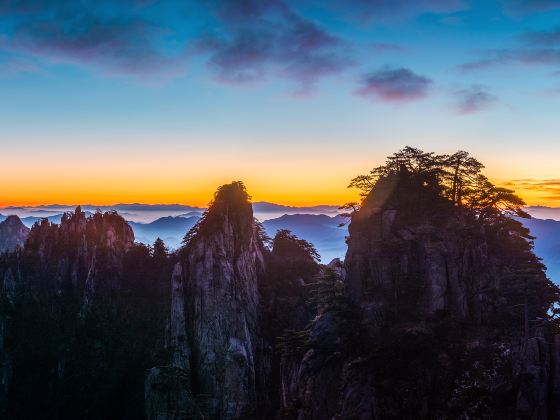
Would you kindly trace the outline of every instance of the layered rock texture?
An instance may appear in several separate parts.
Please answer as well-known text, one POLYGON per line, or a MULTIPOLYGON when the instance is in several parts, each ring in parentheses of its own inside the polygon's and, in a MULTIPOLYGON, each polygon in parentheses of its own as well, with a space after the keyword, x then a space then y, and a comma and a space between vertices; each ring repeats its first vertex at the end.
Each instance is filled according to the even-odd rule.
MULTIPOLYGON (((180 369, 179 374, 188 376, 198 406, 214 418, 241 418, 255 416, 256 399, 256 362, 258 291, 258 276, 264 272, 263 247, 253 216, 251 203, 242 183, 232 183, 219 189, 210 208, 190 233, 185 246, 175 267, 172 279, 173 294, 169 326, 170 334, 169 347, 172 352, 171 366, 180 369), (182 318, 186 315, 187 322, 182 318)), ((148 399, 152 398, 148 390, 148 399)))
POLYGON ((12 215, 7 217, 4 221, 0 222, 0 252, 13 251, 18 247, 22 247, 26 240, 30 230, 21 221, 18 216, 12 215))
POLYGON ((97 214, 88 219, 79 208, 56 225, 43 221, 33 227, 23 249, 0 256, 0 417, 8 419, 53 418, 178 420, 183 419, 473 419, 548 419, 560 417, 560 339, 555 308, 560 292, 546 277, 541 264, 532 252, 529 233, 498 207, 467 208, 409 170, 384 171, 351 219, 346 260, 320 265, 313 245, 282 230, 270 241, 253 217, 250 199, 241 182, 221 186, 200 222, 185 235, 183 248, 170 255, 160 240, 152 248, 136 243, 128 224, 115 213, 97 214))
POLYGON ((525 238, 526 232, 515 222, 502 216, 483 222, 417 184, 410 174, 400 173, 381 178, 352 218, 346 263, 347 275, 343 284, 345 291, 319 311, 307 332, 300 354, 286 357, 283 367, 282 390, 287 390, 286 409, 295 418, 556 418, 560 413, 558 364, 560 353, 555 324, 548 313, 559 292, 547 279, 525 238))

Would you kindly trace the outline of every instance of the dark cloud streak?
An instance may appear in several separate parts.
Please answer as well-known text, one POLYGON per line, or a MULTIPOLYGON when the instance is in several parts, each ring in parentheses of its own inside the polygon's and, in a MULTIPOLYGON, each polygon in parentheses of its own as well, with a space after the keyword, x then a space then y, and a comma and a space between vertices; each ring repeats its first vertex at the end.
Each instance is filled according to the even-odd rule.
POLYGON ((13 51, 26 53, 56 61, 83 64, 101 68, 112 73, 141 76, 154 75, 167 75, 178 70, 181 65, 181 57, 176 57, 158 46, 169 30, 138 13, 143 3, 131 0, 114 3, 104 0, 79 2, 63 0, 57 2, 12 0, 3 5, 3 13, 10 14, 13 22, 12 31, 4 46, 13 51))
POLYGON ((506 12, 511 15, 516 16, 520 16, 532 13, 539 12, 545 12, 553 10, 560 9, 560 0, 502 0, 503 5, 506 12))
POLYGON ((281 0, 258 2, 244 0, 239 3, 230 1, 222 1, 213 7, 220 22, 220 32, 207 36, 198 42, 201 50, 209 54, 208 64, 218 75, 219 80, 228 83, 245 83, 257 81, 271 73, 295 81, 297 94, 305 94, 311 92, 319 80, 325 77, 338 74, 353 64, 348 52, 348 43, 332 35, 314 23, 298 15, 281 0))
POLYGON ((330 9, 339 16, 344 16, 353 20, 362 21, 371 21, 405 19, 427 13, 443 14, 456 12, 467 9, 467 3, 463 0, 318 0, 314 2, 323 8, 330 9))
POLYGON ((473 85, 468 88, 457 90, 453 93, 456 100, 457 113, 464 115, 470 115, 485 110, 497 101, 497 97, 488 92, 486 88, 478 85, 473 85))
POLYGON ((414 73, 410 70, 405 68, 386 68, 363 76, 360 87, 355 93, 366 98, 388 102, 407 102, 421 99, 427 96, 429 89, 433 82, 428 78, 414 73))

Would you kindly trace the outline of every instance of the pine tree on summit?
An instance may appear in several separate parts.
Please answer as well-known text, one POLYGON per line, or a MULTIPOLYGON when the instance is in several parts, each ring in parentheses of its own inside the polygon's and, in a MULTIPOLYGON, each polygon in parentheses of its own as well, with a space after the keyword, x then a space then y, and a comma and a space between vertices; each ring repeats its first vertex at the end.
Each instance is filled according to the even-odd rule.
MULTIPOLYGON (((375 185, 381 180, 392 174, 399 174, 405 176, 413 182, 443 198, 447 199, 452 206, 462 208, 472 212, 478 218, 491 217, 495 213, 529 217, 521 208, 525 204, 522 198, 516 195, 513 190, 495 186, 482 172, 484 165, 465 151, 459 151, 451 155, 438 155, 408 146, 387 158, 386 163, 373 169, 367 174, 359 175, 352 179, 348 187, 359 189, 362 200, 367 197, 375 185)), ((354 211, 358 208, 357 203, 349 203, 343 207, 354 211)))

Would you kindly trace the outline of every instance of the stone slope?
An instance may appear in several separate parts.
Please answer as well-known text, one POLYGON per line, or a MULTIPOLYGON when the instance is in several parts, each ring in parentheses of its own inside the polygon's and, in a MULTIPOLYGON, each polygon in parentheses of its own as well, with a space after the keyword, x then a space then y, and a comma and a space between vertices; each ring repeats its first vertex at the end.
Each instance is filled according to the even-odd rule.
POLYGON ((23 247, 28 235, 29 235, 30 229, 26 227, 18 216, 12 215, 7 217, 4 221, 0 222, 0 252, 13 251, 18 247, 23 247))

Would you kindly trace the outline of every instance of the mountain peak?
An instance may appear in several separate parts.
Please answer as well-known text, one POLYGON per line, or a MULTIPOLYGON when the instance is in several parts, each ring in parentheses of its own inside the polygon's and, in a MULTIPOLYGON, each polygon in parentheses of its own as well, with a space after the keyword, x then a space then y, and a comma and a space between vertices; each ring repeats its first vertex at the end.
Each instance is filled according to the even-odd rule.
POLYGON ((222 185, 218 188, 208 209, 190 234, 194 234, 196 231, 197 236, 207 236, 225 229, 229 229, 237 234, 239 239, 248 238, 253 234, 254 221, 253 216, 253 211, 249 195, 246 190, 245 185, 240 181, 235 181, 231 183, 222 185))
POLYGON ((17 215, 9 215, 4 221, 0 222, 0 252, 15 250, 18 246, 23 246, 30 230, 23 223, 17 215))
POLYGON ((8 215, 4 221, 0 223, 2 223, 6 225, 18 227, 16 226, 24 226, 24 225, 20 218, 16 215, 8 215))

